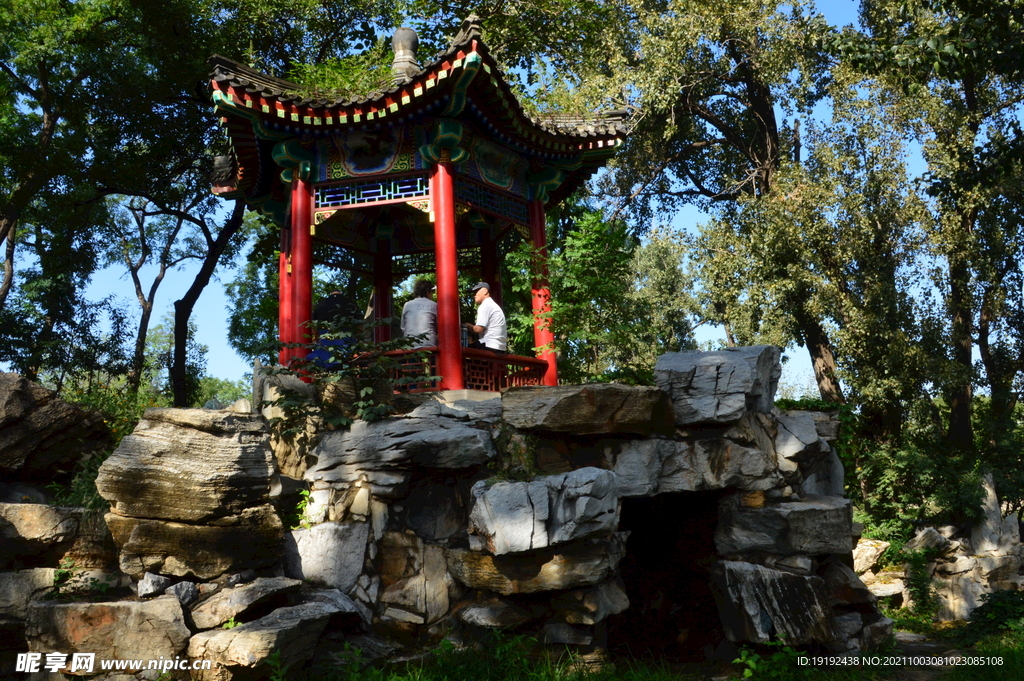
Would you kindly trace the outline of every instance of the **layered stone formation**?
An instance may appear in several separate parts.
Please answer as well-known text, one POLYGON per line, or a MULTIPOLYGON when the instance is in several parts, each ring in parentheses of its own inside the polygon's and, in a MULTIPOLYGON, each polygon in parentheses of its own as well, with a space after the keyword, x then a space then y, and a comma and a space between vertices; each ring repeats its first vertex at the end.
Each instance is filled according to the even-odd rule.
MULTIPOLYGON (((851 505, 842 495, 842 467, 829 443, 837 426, 826 414, 773 412, 772 401, 779 373, 778 348, 765 346, 708 353, 676 353, 659 359, 655 386, 596 385, 514 389, 479 400, 427 397, 407 414, 319 434, 312 449, 297 458, 293 445, 279 441, 293 478, 282 476, 265 421, 260 415, 213 410, 151 410, 102 467, 97 487, 112 505, 106 519, 134 597, 90 606, 110 609, 112 642, 131 621, 158 633, 169 654, 211 659, 216 669, 196 673, 203 679, 253 678, 266 673, 265 659, 275 650, 287 651, 287 663, 296 664, 361 628, 405 646, 474 640, 489 629, 510 627, 559 648, 569 644, 585 655, 599 655, 641 621, 653 635, 666 637, 660 650, 729 655, 727 643, 779 641, 841 652, 873 647, 892 629, 875 607, 875 597, 853 571, 851 505), (285 529, 278 518, 305 485, 310 492, 298 527, 285 529)), ((49 574, 9 577, 0 604, 21 619, 33 651, 60 645, 70 653, 99 645, 94 636, 78 639, 80 610, 63 603, 36 600, 49 574)), ((58 522, 49 526, 49 546, 74 544, 58 522)))

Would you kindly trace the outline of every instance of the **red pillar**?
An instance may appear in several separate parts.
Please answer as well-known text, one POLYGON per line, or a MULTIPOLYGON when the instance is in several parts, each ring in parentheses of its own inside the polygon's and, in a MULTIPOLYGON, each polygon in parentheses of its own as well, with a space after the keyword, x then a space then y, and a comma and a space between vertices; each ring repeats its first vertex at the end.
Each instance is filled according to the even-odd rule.
MULTIPOLYGON (((312 318, 312 237, 311 233, 313 196, 310 183, 299 178, 297 172, 292 184, 292 199, 291 222, 292 244, 291 262, 292 274, 292 330, 294 342, 308 342, 313 334, 308 324, 312 318)), ((308 351, 302 348, 292 349, 291 356, 295 358, 304 358, 308 351)))
POLYGON ((492 239, 489 230, 480 230, 480 248, 482 280, 491 285, 490 295, 501 308, 502 306, 501 284, 497 256, 497 243, 492 239))
POLYGON ((464 388, 461 346, 456 237, 456 223, 452 164, 448 161, 441 161, 431 176, 430 192, 434 221, 438 337, 438 372, 441 377, 441 390, 458 390, 464 388))
MULTIPOLYGON (((290 246, 290 230, 285 229, 281 252, 279 256, 279 339, 282 344, 292 342, 292 276, 290 270, 290 257, 287 251, 290 246)), ((279 352, 278 362, 283 365, 287 365, 291 357, 291 350, 282 346, 279 352)))
POLYGON ((532 284, 532 306, 534 317, 534 346, 547 348, 538 352, 538 357, 545 360, 548 366, 543 379, 543 385, 554 386, 558 384, 557 371, 557 359, 554 349, 554 335, 550 329, 549 319, 541 316, 550 311, 550 292, 548 286, 545 215, 543 202, 535 199, 530 201, 529 206, 531 241, 540 258, 537 275, 532 284))
MULTIPOLYGON (((393 276, 390 243, 389 239, 377 239, 377 250, 374 256, 374 286, 375 290, 374 303, 374 319, 379 322, 392 317, 392 296, 393 276)), ((376 326, 374 330, 375 342, 383 342, 391 339, 391 327, 388 323, 376 326)))

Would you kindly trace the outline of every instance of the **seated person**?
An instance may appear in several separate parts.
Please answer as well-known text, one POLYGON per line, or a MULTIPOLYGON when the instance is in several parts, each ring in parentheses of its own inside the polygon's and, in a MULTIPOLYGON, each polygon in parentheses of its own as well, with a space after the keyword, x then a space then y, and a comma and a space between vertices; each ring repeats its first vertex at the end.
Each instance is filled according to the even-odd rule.
POLYGON ((435 284, 425 279, 418 279, 414 284, 413 292, 415 297, 406 303, 403 308, 401 320, 401 328, 404 336, 423 336, 413 348, 437 346, 437 303, 430 299, 435 284))
POLYGON ((360 315, 354 303, 337 290, 322 300, 315 308, 312 315, 315 322, 324 322, 330 324, 332 328, 327 330, 324 336, 317 340, 317 346, 307 354, 306 359, 315 363, 324 369, 331 370, 339 368, 340 364, 331 361, 332 357, 345 354, 355 345, 357 340, 354 335, 356 325, 360 315), (340 336, 335 338, 330 337, 336 333, 340 336))
POLYGON ((474 294, 474 300, 478 306, 476 324, 464 323, 464 327, 473 332, 480 335, 479 342, 471 343, 468 347, 478 349, 485 349, 498 354, 507 354, 507 340, 506 319, 500 308, 490 295, 490 285, 484 282, 480 282, 473 286, 471 290, 474 294))

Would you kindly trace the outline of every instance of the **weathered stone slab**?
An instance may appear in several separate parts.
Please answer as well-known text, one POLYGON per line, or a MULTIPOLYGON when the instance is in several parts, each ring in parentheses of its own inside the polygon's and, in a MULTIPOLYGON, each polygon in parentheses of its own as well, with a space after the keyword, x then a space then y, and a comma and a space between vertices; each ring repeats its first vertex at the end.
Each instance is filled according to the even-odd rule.
POLYGON ((137 578, 147 571, 171 576, 213 579, 227 572, 272 565, 279 560, 282 550, 283 527, 272 506, 266 505, 246 510, 236 516, 218 519, 217 525, 199 525, 124 517, 111 512, 105 516, 115 542, 120 548, 120 567, 123 572, 137 578))
POLYGON ((260 577, 249 583, 221 591, 201 603, 192 610, 193 621, 197 629, 208 629, 219 626, 233 618, 240 617, 253 608, 260 605, 277 596, 297 591, 302 584, 301 580, 282 577, 268 578, 260 577))
POLYGON ((600 384, 528 387, 513 387, 502 394, 503 419, 514 427, 526 430, 565 433, 577 435, 632 434, 647 436, 659 432, 670 433, 672 429, 671 405, 666 394, 660 389, 649 386, 632 386, 608 383, 600 384))
POLYGON ((322 523, 309 529, 292 530, 286 537, 284 554, 285 574, 292 578, 304 580, 346 592, 353 587, 362 571, 370 528, 369 522, 350 521, 341 523, 322 523))
POLYGON ((890 543, 880 540, 861 538, 858 541, 853 551, 854 567, 854 571, 858 574, 862 574, 873 568, 882 554, 889 548, 890 543))
POLYGON ((312 657, 317 642, 329 619, 337 610, 326 603, 316 602, 295 606, 280 608, 257 620, 229 629, 214 629, 195 634, 189 642, 188 656, 193 659, 213 660, 213 669, 202 673, 199 678, 203 680, 231 678, 232 667, 250 669, 258 667, 275 651, 280 651, 280 662, 287 667, 305 662, 312 657))
POLYGON ((589 536, 611 533, 618 525, 618 502, 615 490, 615 475, 610 471, 594 468, 583 468, 567 473, 537 478, 528 482, 479 482, 471 489, 474 500, 469 522, 470 544, 474 550, 487 550, 496 555, 526 551, 589 536))
POLYGON ((745 641, 763 644, 776 637, 788 644, 832 643, 840 639, 840 633, 836 630, 825 584, 821 578, 814 576, 800 576, 744 562, 720 561, 712 571, 713 591, 727 638, 735 642, 745 641))
POLYGON ((41 504, 22 504, 0 504, 0 539, 3 543, 4 550, 0 556, 0 567, 35 556, 48 558, 52 564, 71 546, 77 534, 79 525, 80 511, 76 509, 50 506, 41 504))
POLYGON ((70 474, 76 463, 88 454, 105 450, 111 444, 111 433, 102 413, 85 410, 59 398, 55 392, 14 373, 0 373, 0 476, 7 482, 21 481, 45 484, 60 476, 70 474))
POLYGON ((155 574, 147 571, 138 582, 136 586, 136 591, 139 598, 149 598, 159 595, 171 585, 171 579, 165 576, 155 574))
POLYGON ((737 421, 747 411, 770 412, 781 371, 779 347, 773 346, 754 346, 752 347, 728 348, 719 351, 667 353, 657 359, 654 373, 656 385, 667 393, 672 401, 676 425, 683 426, 700 423, 729 423, 737 421))
POLYGON ((412 468, 465 468, 484 464, 496 454, 489 431, 472 427, 468 422, 446 417, 415 418, 406 416, 386 419, 374 422, 356 421, 349 430, 327 432, 314 450, 318 462, 306 471, 305 478, 319 488, 337 483, 350 484, 365 477, 374 496, 393 499, 405 494, 412 468))
POLYGON ((96 483, 98 492, 111 503, 113 511, 123 516, 190 522, 200 522, 240 513, 246 509, 268 502, 275 470, 266 421, 258 415, 199 409, 148 409, 132 434, 128 435, 100 468, 96 483))
MULTIPOLYGON (((183 652, 190 635, 180 603, 173 596, 162 596, 152 600, 93 603, 60 603, 49 601, 35 601, 29 605, 26 627, 26 637, 30 650, 46 653, 57 651, 68 654, 68 667, 73 653, 95 653, 97 659, 171 659, 183 652)), ((64 673, 82 674, 65 668, 64 673)))
POLYGON ((562 546, 543 549, 529 553, 497 556, 460 549, 446 549, 448 572, 458 581, 467 586, 506 595, 568 589, 596 584, 606 580, 612 575, 624 553, 627 533, 619 532, 611 537, 598 539, 586 539, 562 546))
POLYGON ((933 527, 926 527, 920 531, 902 547, 902 552, 911 552, 921 550, 933 550, 941 552, 947 551, 950 547, 950 541, 937 532, 933 527))
POLYGON ((54 585, 55 568, 35 568, 15 571, 0 572, 0 618, 7 617, 18 619, 24 619, 27 615, 28 606, 31 601, 41 597, 50 592, 54 585))
POLYGON ((984 497, 982 503, 982 519, 972 526, 970 535, 971 545, 977 555, 1018 554, 1021 540, 1018 522, 1015 513, 1003 518, 992 475, 989 473, 984 476, 983 481, 984 497))
POLYGON ((164 593, 176 597, 183 607, 187 607, 194 603, 199 598, 200 594, 199 589, 196 583, 189 581, 182 581, 165 589, 164 593))
POLYGON ((854 571, 840 562, 833 560, 824 570, 821 575, 825 582, 827 591, 834 604, 858 605, 874 603, 876 599, 869 589, 863 583, 854 571))
POLYGON ((801 492, 806 495, 817 496, 844 496, 845 469, 834 448, 830 447, 828 451, 809 464, 800 467, 804 478, 800 485, 801 492))
POLYGON ((827 444, 819 438, 814 420, 810 412, 791 411, 780 414, 776 417, 777 430, 774 442, 777 456, 796 462, 802 462, 818 456, 829 449, 827 444))
POLYGON ((556 615, 569 624, 590 625, 596 624, 609 616, 623 612, 629 607, 630 603, 621 580, 612 580, 589 588, 570 591, 553 598, 551 604, 556 615))
POLYGON ((449 577, 443 548, 433 545, 424 545, 422 556, 422 571, 410 577, 398 580, 385 588, 380 597, 382 603, 387 604, 386 611, 390 612, 389 617, 411 623, 428 624, 436 621, 448 612, 448 591, 449 577))
POLYGON ((524 607, 505 599, 493 598, 484 601, 471 603, 458 610, 457 617, 467 624, 489 628, 504 628, 518 626, 538 617, 542 614, 534 611, 535 609, 524 607))
POLYGON ((752 552, 761 552, 780 555, 803 554, 808 555, 848 553, 852 548, 852 508, 850 500, 833 497, 810 497, 803 500, 768 504, 760 508, 750 508, 739 505, 737 497, 728 497, 719 504, 719 521, 715 536, 715 542, 719 555, 731 555, 752 552))

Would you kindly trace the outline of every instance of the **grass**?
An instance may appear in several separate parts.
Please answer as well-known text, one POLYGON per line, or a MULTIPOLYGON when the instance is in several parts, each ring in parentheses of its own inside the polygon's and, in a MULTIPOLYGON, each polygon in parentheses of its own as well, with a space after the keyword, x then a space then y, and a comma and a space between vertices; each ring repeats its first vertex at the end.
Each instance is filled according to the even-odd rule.
POLYGON ((982 638, 972 649, 963 651, 967 657, 1001 658, 1002 664, 990 664, 955 667, 943 677, 941 681, 976 681, 981 678, 990 681, 1024 681, 1024 627, 1005 631, 982 638))

